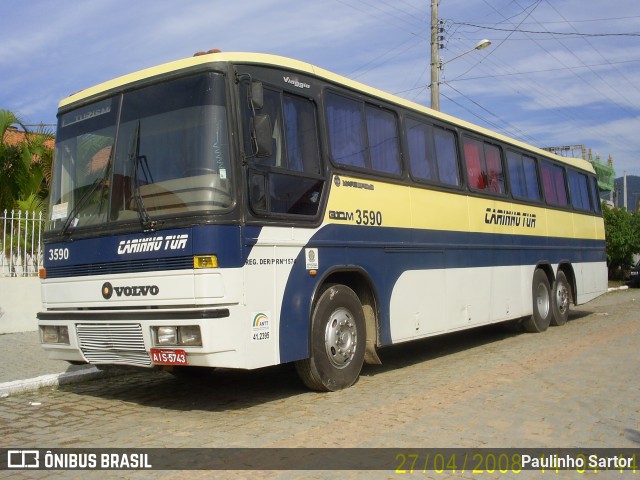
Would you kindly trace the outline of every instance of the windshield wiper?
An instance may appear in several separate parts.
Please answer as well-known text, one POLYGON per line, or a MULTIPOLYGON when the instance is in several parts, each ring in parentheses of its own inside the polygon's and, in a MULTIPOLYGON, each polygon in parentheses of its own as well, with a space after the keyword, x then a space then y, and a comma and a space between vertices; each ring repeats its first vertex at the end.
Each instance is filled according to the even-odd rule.
MULTIPOLYGON (((131 165, 132 171, 133 196, 135 200, 137 210, 141 225, 144 232, 154 231, 159 222, 150 219, 148 212, 144 204, 138 183, 138 167, 142 159, 146 163, 150 178, 150 173, 146 157, 146 156, 139 156, 141 122, 138 120, 129 154, 129 160, 131 165)), ((147 177, 146 172, 144 177, 147 177)))
MULTIPOLYGON (((66 219, 61 230, 61 234, 64 236, 70 234, 69 229, 77 226, 79 220, 77 216, 81 209, 96 191, 101 186, 103 190, 106 185, 109 177, 112 163, 114 144, 112 144, 110 148, 109 157, 108 157, 104 175, 95 179, 93 183, 89 187, 80 198, 66 219)), ((101 198, 99 213, 102 211, 102 200, 101 198)))

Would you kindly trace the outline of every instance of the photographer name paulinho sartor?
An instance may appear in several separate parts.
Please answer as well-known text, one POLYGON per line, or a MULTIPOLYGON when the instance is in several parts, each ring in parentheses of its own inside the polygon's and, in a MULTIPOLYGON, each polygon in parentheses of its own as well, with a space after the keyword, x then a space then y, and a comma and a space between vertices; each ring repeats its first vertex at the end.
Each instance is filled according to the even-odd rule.
POLYGON ((595 454, 586 455, 582 454, 575 455, 553 455, 536 457, 531 455, 523 454, 521 460, 523 469, 627 469, 636 469, 636 459, 635 455, 626 457, 622 456, 602 456, 595 454))

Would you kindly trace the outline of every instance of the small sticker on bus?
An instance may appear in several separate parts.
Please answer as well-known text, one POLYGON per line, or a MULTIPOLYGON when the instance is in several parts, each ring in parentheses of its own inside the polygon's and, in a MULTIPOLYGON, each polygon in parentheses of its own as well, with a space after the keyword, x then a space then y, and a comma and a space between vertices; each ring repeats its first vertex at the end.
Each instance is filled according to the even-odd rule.
POLYGON ((252 315, 251 341, 261 341, 270 339, 270 312, 257 312, 252 315))
POLYGON ((67 218, 68 214, 68 202, 63 202, 65 203, 58 204, 53 206, 52 209, 51 216, 51 220, 57 220, 67 218))
POLYGON ((319 267, 318 248, 305 248, 306 270, 317 270, 319 267))

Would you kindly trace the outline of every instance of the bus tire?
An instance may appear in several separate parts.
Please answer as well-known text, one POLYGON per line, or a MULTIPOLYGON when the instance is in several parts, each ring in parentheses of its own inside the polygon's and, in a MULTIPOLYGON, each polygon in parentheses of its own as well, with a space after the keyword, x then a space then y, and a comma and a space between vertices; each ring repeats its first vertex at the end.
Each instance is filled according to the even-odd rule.
POLYGON ((561 326, 565 324, 568 319, 571 300, 571 289, 564 272, 559 271, 553 284, 552 299, 552 316, 550 324, 554 326, 561 326))
POLYGON ((332 285, 323 291, 314 309, 311 322, 310 354, 309 358, 297 361, 295 365, 299 376, 308 388, 318 391, 336 391, 349 387, 357 381, 363 364, 366 344, 365 319, 362 305, 358 297, 349 287, 342 285, 332 285))
POLYGON ((552 315, 551 300, 552 296, 549 281, 545 273, 542 269, 536 269, 533 277, 532 288, 533 312, 530 318, 525 319, 522 325, 525 331, 533 333, 545 332, 550 324, 552 315))

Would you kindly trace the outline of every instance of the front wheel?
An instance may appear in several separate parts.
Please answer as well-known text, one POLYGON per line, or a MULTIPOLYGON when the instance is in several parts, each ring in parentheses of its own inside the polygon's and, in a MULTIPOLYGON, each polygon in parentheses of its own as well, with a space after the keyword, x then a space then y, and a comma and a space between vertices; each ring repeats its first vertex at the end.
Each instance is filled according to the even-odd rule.
POLYGON ((311 324, 310 357, 296 362, 296 369, 300 377, 307 387, 319 391, 335 391, 349 387, 358 379, 364 360, 366 338, 363 308, 358 297, 349 287, 342 285, 332 285, 322 293, 314 309, 311 324))
POLYGON ((525 331, 535 333, 546 331, 550 324, 552 315, 551 300, 552 296, 549 281, 545 273, 542 269, 537 269, 534 274, 532 284, 533 314, 522 323, 525 331))
POLYGON ((552 301, 552 312, 551 325, 556 326, 564 325, 568 320, 571 298, 571 292, 569 284, 565 275, 562 271, 559 271, 553 286, 552 301))

